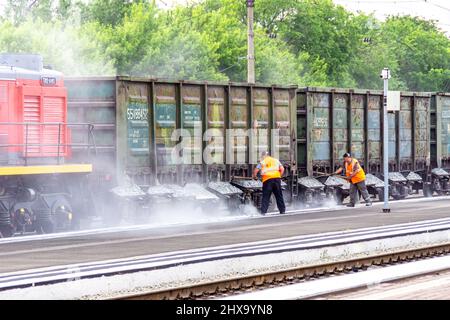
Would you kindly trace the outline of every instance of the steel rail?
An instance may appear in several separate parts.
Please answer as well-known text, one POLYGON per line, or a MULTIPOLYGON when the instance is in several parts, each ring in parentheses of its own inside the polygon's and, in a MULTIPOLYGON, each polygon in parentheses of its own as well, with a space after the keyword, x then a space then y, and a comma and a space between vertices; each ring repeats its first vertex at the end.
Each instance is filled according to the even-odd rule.
MULTIPOLYGON (((163 269, 176 266, 231 258, 235 258, 287 252, 364 242, 372 240, 401 237, 401 236, 450 230, 450 219, 439 219, 435 221, 418 222, 382 227, 367 228, 360 230, 294 237, 282 239, 268 240, 250 243, 165 253, 145 256, 96 262, 84 263, 27 270, 0 274, 0 290, 25 287, 63 282, 73 279, 93 278, 102 276, 163 269)), ((328 269, 337 265, 350 265, 362 260, 353 260, 317 266, 312 268, 328 269)), ((432 248, 447 251, 450 247, 450 243, 432 248)), ((424 250, 428 252, 431 248, 421 248, 413 250, 424 250)), ((295 271, 294 270, 280 272, 283 274, 295 271)), ((294 272, 303 272, 301 267, 294 272)), ((173 297, 173 293, 169 293, 167 297, 173 297)), ((267 277, 268 274, 257 276, 267 277)), ((148 293, 149 297, 155 293, 148 293)), ((374 259, 373 256, 365 259, 374 259)), ((270 276, 274 275, 279 276, 271 272, 270 276)), ((384 258, 390 255, 383 255, 384 258)), ((161 296, 160 291, 157 296, 161 296)))
POLYGON ((300 267, 248 276, 234 278, 163 290, 116 296, 109 300, 168 300, 191 299, 212 299, 235 295, 253 290, 261 290, 275 286, 295 284, 300 281, 307 281, 311 279, 316 279, 338 274, 354 271, 364 270, 372 266, 382 266, 389 265, 438 256, 450 253, 450 244, 419 248, 383 254, 373 255, 367 257, 314 265, 312 266, 300 267))
POLYGON ((403 263, 403 260, 387 263, 383 263, 380 268, 370 268, 367 270, 353 272, 337 277, 320 277, 321 279, 317 281, 299 281, 291 285, 274 286, 260 290, 254 290, 236 295, 232 294, 228 296, 218 298, 227 300, 232 299, 246 300, 295 299, 326 299, 341 295, 345 296, 354 292, 360 292, 382 284, 389 284, 395 287, 397 284, 404 283, 405 280, 416 279, 431 275, 435 276, 444 273, 450 274, 450 256, 449 254, 437 257, 433 255, 423 257, 406 259, 409 263, 403 263))

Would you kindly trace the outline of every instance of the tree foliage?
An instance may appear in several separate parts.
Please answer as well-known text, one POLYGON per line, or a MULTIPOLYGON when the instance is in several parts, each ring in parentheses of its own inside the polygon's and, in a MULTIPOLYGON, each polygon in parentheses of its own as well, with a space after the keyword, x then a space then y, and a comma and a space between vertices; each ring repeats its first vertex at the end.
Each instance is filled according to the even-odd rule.
POLYGON ((88 3, 90 4, 78 3, 82 11, 83 20, 91 22, 94 21, 100 24, 108 26, 115 26, 119 25, 124 22, 125 17, 130 14, 134 6, 147 2, 142 0, 129 1, 123 0, 93 0, 88 3))
POLYGON ((445 35, 438 31, 433 22, 422 20, 415 17, 392 17, 387 20, 382 29, 382 38, 384 42, 388 44, 390 49, 394 52, 398 62, 398 75, 403 79, 407 88, 411 90, 422 90, 427 91, 444 90, 450 90, 450 41, 445 35))
POLYGON ((109 58, 82 32, 76 28, 64 26, 60 23, 52 23, 40 21, 28 21, 23 23, 19 26, 15 26, 9 22, 2 23, 0 30, 0 47, 2 52, 31 53, 38 53, 42 54, 45 62, 51 65, 54 69, 64 71, 66 74, 75 76, 80 75, 113 74, 115 73, 113 65, 109 62, 109 58))
MULTIPOLYGON (((124 74, 184 79, 245 81, 247 74, 247 33, 246 0, 204 0, 197 4, 165 10, 159 9, 153 0, 8 0, 0 24, 0 51, 41 53, 54 67, 68 74, 124 74)), ((389 87, 404 90, 437 91, 450 91, 450 40, 431 22, 408 16, 389 17, 384 23, 370 15, 350 13, 330 0, 255 0, 255 31, 256 75, 258 82, 322 86, 356 87, 376 89, 383 86, 378 74, 382 68, 389 67, 394 75, 389 87)))

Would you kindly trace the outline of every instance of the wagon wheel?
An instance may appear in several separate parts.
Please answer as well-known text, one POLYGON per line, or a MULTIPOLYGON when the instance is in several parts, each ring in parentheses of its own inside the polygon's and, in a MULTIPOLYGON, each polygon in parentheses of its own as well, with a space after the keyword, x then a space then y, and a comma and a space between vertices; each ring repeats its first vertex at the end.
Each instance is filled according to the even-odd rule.
POLYGON ((14 233, 14 228, 10 225, 4 225, 0 226, 0 238, 3 238, 12 237, 14 233))
POLYGON ((53 233, 55 228, 54 225, 54 223, 50 220, 46 219, 35 223, 35 229, 38 234, 44 234, 53 233))
POLYGON ((399 200, 404 199, 407 197, 408 193, 407 187, 403 185, 400 185, 399 188, 399 193, 395 195, 393 195, 393 197, 395 200, 399 200))
POLYGON ((343 202, 344 198, 345 198, 343 193, 342 190, 338 189, 335 191, 334 198, 335 200, 338 205, 341 205, 343 202))
POLYGON ((377 189, 377 194, 379 201, 383 202, 384 200, 384 189, 377 189))
POLYGON ((425 197, 432 197, 433 193, 433 191, 430 185, 426 184, 423 187, 423 193, 425 197))

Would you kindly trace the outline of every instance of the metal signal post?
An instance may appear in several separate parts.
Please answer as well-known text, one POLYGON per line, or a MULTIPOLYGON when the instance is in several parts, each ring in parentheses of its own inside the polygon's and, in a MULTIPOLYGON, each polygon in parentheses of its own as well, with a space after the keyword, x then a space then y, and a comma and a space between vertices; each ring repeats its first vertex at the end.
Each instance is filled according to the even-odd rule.
POLYGON ((389 203, 389 189, 388 174, 389 176, 388 161, 389 156, 388 153, 388 123, 387 106, 388 86, 388 82, 391 77, 389 68, 384 68, 381 72, 380 77, 384 80, 383 101, 383 124, 384 122, 383 129, 383 164, 384 186, 384 201, 383 212, 387 213, 390 212, 389 203))

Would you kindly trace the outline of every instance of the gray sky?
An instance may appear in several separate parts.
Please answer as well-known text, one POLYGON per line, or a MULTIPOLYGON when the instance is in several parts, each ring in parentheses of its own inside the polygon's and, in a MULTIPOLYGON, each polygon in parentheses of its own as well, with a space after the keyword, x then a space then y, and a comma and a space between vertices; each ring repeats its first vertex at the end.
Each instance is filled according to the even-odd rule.
MULTIPOLYGON (((400 14, 401 15, 408 14, 414 16, 418 16, 427 19, 436 20, 439 27, 450 37, 450 0, 332 0, 337 4, 342 5, 352 12, 356 12, 361 11, 367 13, 373 13, 377 18, 382 20, 386 18, 387 16, 400 14)), ((176 5, 184 5, 202 1, 200 0, 155 0, 161 8, 170 8, 176 5)), ((6 0, 0 0, 0 12, 2 12, 6 0)), ((238 1, 246 1, 244 0, 235 0, 238 1)))

